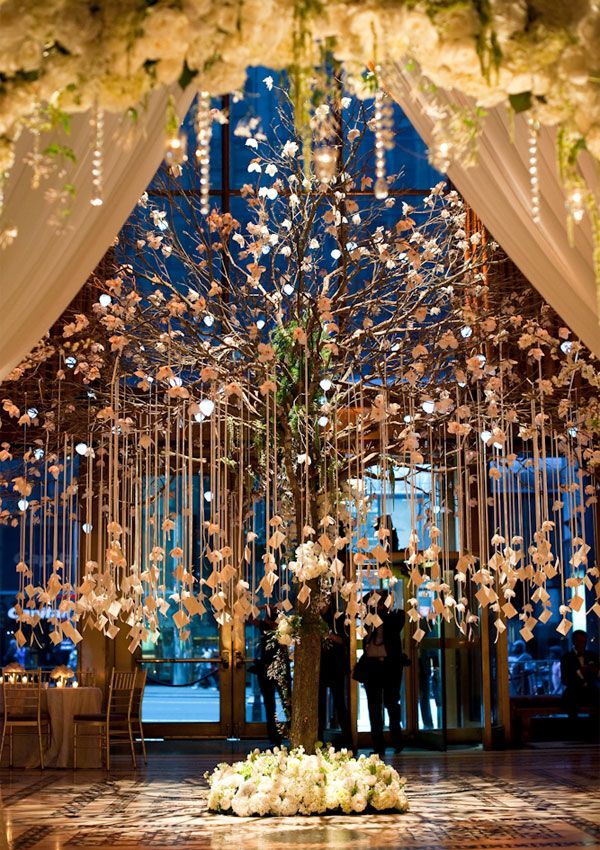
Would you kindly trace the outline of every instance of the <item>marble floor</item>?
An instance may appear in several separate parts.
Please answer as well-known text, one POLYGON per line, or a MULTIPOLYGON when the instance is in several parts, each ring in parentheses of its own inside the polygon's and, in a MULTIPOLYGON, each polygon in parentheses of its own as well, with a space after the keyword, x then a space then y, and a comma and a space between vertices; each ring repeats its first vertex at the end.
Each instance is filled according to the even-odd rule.
POLYGON ((148 767, 134 772, 119 757, 109 776, 103 771, 0 771, 0 785, 8 843, 10 850, 159 850, 166 848, 192 850, 279 850, 283 848, 314 850, 321 848, 440 850, 577 850, 600 847, 599 751, 592 748, 568 745, 502 752, 407 753, 391 761, 407 778, 411 810, 405 815, 371 815, 300 818, 239 819, 206 813, 204 772, 212 768, 216 761, 235 760, 236 756, 184 755, 153 755, 148 767))

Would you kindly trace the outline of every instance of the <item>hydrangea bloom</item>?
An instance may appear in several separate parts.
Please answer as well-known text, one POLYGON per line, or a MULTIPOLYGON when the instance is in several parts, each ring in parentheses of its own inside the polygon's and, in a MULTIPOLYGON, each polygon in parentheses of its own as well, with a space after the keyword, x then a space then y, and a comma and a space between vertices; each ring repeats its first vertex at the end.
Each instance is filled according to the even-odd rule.
POLYGON ((405 812, 408 808, 408 801, 404 790, 406 782, 393 767, 386 764, 377 756, 355 758, 346 750, 335 751, 333 747, 320 749, 313 755, 306 754, 302 748, 289 751, 285 748, 252 752, 245 761, 232 764, 219 764, 212 774, 207 775, 210 787, 208 803, 209 810, 243 817, 272 815, 283 816, 321 814, 340 810, 347 814, 368 810, 405 812))

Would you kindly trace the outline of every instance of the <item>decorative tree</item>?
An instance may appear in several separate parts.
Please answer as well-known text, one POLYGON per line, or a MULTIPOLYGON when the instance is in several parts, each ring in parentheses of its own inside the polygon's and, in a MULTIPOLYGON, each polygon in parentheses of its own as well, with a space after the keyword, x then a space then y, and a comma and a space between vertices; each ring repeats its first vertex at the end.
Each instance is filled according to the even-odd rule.
MULTIPOLYGON (((451 286, 465 275, 464 251, 455 238, 462 213, 456 194, 442 201, 442 183, 428 197, 424 222, 418 230, 407 202, 391 228, 385 224, 396 204, 393 198, 360 207, 352 192, 372 185, 369 177, 353 175, 363 133, 354 129, 348 150, 323 145, 315 151, 316 174, 308 177, 302 170, 300 145, 289 139, 277 150, 258 151, 248 170, 261 174, 258 185, 241 190, 253 215, 245 231, 230 214, 210 213, 206 229, 198 207, 167 184, 162 187, 166 210, 147 205, 149 218, 163 232, 148 234, 146 220, 135 228, 135 258, 129 258, 145 308, 143 322, 127 330, 123 342, 143 374, 159 371, 164 381, 184 381, 170 390, 173 397, 205 395, 198 409, 212 416, 219 392, 227 401, 222 414, 231 429, 228 456, 231 490, 243 485, 244 517, 257 497, 266 500, 268 533, 262 594, 271 601, 279 565, 286 560, 297 584, 291 741, 311 751, 317 738, 321 630, 319 608, 323 593, 343 590, 350 618, 358 613, 356 576, 348 574, 340 553, 354 537, 359 546, 352 572, 364 563, 371 548, 364 530, 366 507, 363 498, 355 527, 349 509, 362 499, 348 489, 348 480, 376 463, 387 477, 393 454, 403 443, 410 457, 419 460, 402 417, 407 413, 398 401, 406 382, 407 345, 419 370, 408 377, 425 394, 449 365, 446 357, 429 358, 423 339, 450 349, 459 318, 449 318, 451 286), (242 485, 244 430, 254 430, 249 481, 242 485), (141 348, 158 350, 158 363, 151 356, 137 354, 141 348), (156 288, 144 298, 140 279, 156 288), (451 228, 444 217, 450 208, 454 217, 451 228), (319 173, 319 163, 327 160, 328 171, 319 173)), ((390 578, 388 530, 383 528, 375 555, 380 578, 390 578)), ((483 256, 468 269, 473 277, 488 258, 483 256)))
MULTIPOLYGON (((541 501, 531 562, 523 575, 514 549, 518 528, 509 499, 492 492, 495 522, 489 537, 486 515, 488 475, 508 474, 517 438, 534 440, 536 457, 549 442, 586 464, 600 462, 588 438, 597 428, 597 372, 577 341, 560 350, 568 331, 549 330, 555 318, 527 306, 527 292, 494 294, 487 284, 502 256, 481 230, 469 230, 461 198, 440 183, 417 209, 386 196, 362 205, 354 194, 372 185, 359 160, 365 122, 361 117, 344 143, 320 142, 313 155, 314 175, 305 172, 300 144, 288 135, 277 151, 248 129, 257 183, 241 190, 251 217, 245 228, 229 213, 202 214, 203 193, 182 193, 166 171, 160 204, 145 198, 114 249, 113 270, 91 282, 103 292, 89 311, 77 313, 12 374, 21 386, 3 402, 11 427, 26 428, 19 475, 7 474, 6 483, 19 496, 22 537, 20 621, 35 625, 37 608, 52 605, 55 633, 79 639, 78 619, 114 636, 124 621, 130 626, 131 650, 159 635, 159 615, 178 605, 173 620, 184 637, 191 617, 211 607, 219 623, 258 616, 258 598, 279 609, 281 638, 295 643, 291 743, 312 752, 317 738, 321 598, 330 593, 343 597, 346 624, 360 620, 359 635, 378 618, 362 601, 363 576, 392 580, 388 528, 380 527, 373 547, 365 528, 369 497, 362 483, 370 476, 386 481, 400 465, 413 501, 413 526, 406 558, 414 588, 425 582, 435 598, 431 620, 441 615, 467 635, 479 618, 469 607, 472 586, 482 607, 495 612, 497 635, 502 634, 517 580, 545 587, 552 524, 541 501), (418 542, 416 473, 430 471, 436 493, 446 494, 448 481, 457 480, 457 497, 439 496, 438 512, 459 518, 461 555, 454 577, 433 506, 425 524, 428 545, 418 542), (66 543, 74 532, 55 531, 51 573, 33 568, 30 557, 35 536, 49 537, 48 528, 71 528, 82 520, 85 565, 79 586, 66 543), (210 511, 196 543, 194 480, 199 480, 210 511), (265 549, 262 568, 257 565, 255 504, 265 503, 265 549), (465 519, 474 503, 480 507, 480 536, 478 552, 465 519), (35 390, 36 375, 58 358, 57 382, 35 390), (549 379, 540 370, 544 350, 565 364, 549 379), (99 542, 93 559, 91 525, 99 542), (511 354, 520 348, 526 369, 511 354), (77 452, 82 458, 78 474, 72 460, 77 452), (80 511, 74 504, 79 480, 80 511), (579 395, 571 394, 576 375, 579 395)), ((416 641, 424 636, 415 598, 408 612, 416 641)), ((2 460, 15 452, 6 442, 2 460)), ((523 628, 534 628, 527 611, 523 628)))

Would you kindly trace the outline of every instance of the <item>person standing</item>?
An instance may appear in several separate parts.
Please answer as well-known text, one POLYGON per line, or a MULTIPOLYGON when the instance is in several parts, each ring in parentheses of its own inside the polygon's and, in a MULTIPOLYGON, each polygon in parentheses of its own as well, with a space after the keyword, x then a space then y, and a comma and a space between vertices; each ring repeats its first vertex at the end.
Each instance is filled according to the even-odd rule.
MULTIPOLYGON (((432 715, 431 702, 433 700, 436 706, 436 715, 438 706, 439 670, 437 654, 437 650, 429 650, 421 648, 418 654, 419 692, 419 706, 420 706, 423 728, 428 729, 434 729, 434 720, 432 715)), ((438 725, 438 720, 436 716, 435 725, 436 729, 438 725)))
POLYGON ((594 719, 598 718, 599 704, 599 679, 600 671, 598 657, 586 648, 587 642, 587 633, 581 630, 575 630, 572 635, 572 649, 561 658, 561 666, 562 680, 565 687, 564 698, 570 720, 575 720, 581 711, 590 711, 594 719))
POLYGON ((528 696, 536 693, 536 688, 532 656, 527 652, 525 642, 520 639, 515 641, 509 654, 510 686, 511 695, 516 696, 528 696))
POLYGON ((275 638, 276 620, 267 609, 263 618, 250 620, 250 624, 256 627, 260 634, 257 655, 250 669, 257 677, 266 715, 267 734, 270 742, 276 746, 280 746, 282 742, 282 733, 277 719, 276 694, 279 694, 287 722, 290 717, 290 705, 291 683, 290 662, 287 647, 279 644, 275 638))
POLYGON ((550 670, 549 683, 549 693, 553 695, 561 695, 563 692, 561 661, 562 655, 560 646, 554 645, 549 647, 550 670))
MULTIPOLYGON (((375 531, 378 532, 383 529, 387 530, 387 546, 391 554, 399 553, 399 542, 398 535, 393 523, 391 515, 385 515, 377 518, 375 525, 375 531)), ((385 538, 379 542, 385 544, 386 540, 385 538)))
POLYGON ((364 644, 364 656, 362 680, 366 691, 371 731, 371 737, 374 751, 381 756, 385 756, 384 723, 384 707, 388 714, 390 734, 392 745, 397 753, 403 749, 404 745, 401 723, 400 694, 404 661, 401 634, 405 621, 404 610, 390 610, 385 604, 389 591, 381 590, 377 592, 378 598, 376 612, 381 621, 377 626, 369 628, 364 644))

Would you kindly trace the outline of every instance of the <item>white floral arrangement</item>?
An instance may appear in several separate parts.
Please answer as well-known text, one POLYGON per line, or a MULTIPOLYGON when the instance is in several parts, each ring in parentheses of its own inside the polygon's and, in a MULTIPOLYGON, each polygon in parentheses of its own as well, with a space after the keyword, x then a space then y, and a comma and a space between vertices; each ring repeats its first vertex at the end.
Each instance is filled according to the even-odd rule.
POLYGON ((275 638, 280 645, 286 646, 290 646, 297 641, 299 629, 299 622, 301 618, 297 616, 289 617, 282 612, 277 619, 277 626, 275 630, 275 638))
POLYGON ((211 774, 206 774, 209 784, 208 808, 212 811, 241 817, 268 816, 316 815, 341 811, 346 814, 364 812, 370 810, 378 812, 406 812, 409 805, 405 790, 406 780, 392 767, 386 764, 376 755, 355 757, 347 750, 337 751, 333 748, 318 748, 314 755, 309 755, 301 748, 289 751, 285 747, 261 752, 255 749, 244 761, 231 764, 219 764, 211 774))
POLYGON ((2 674, 10 674, 21 673, 25 672, 25 668, 21 664, 17 662, 13 662, 8 665, 2 668, 2 674))
POLYGON ((65 665, 61 665, 54 668, 50 673, 50 678, 55 681, 62 681, 63 683, 72 678, 74 678, 75 674, 72 668, 65 665))
POLYGON ((321 546, 313 541, 308 541, 299 545, 295 551, 296 559, 289 562, 287 567, 290 571, 299 582, 304 582, 325 575, 331 571, 331 564, 329 559, 322 550, 321 546))

